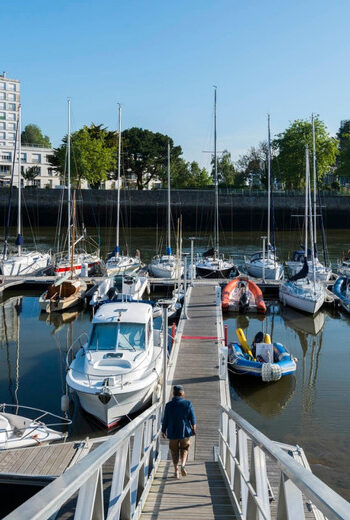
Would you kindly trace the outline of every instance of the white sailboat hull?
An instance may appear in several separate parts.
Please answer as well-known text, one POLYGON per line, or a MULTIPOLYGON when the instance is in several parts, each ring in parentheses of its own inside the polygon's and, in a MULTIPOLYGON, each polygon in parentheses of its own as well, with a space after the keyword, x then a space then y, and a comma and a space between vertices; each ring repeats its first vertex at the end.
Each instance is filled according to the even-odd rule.
POLYGON ((9 257, 1 262, 0 266, 2 274, 6 276, 13 276, 35 274, 46 268, 50 266, 51 262, 51 256, 48 254, 43 254, 38 252, 32 251, 27 251, 29 252, 24 252, 20 255, 14 256, 9 257))
POLYGON ((120 275, 127 274, 136 273, 141 267, 141 263, 140 259, 136 257, 120 256, 113 256, 107 260, 105 264, 105 268, 108 276, 120 275))
MULTIPOLYGON (((316 266, 315 272, 316 280, 321 281, 327 281, 330 279, 332 272, 331 268, 327 268, 321 264, 318 260, 315 260, 316 266)), ((288 261, 286 264, 292 276, 297 273, 301 270, 303 266, 303 262, 288 261)), ((312 261, 308 261, 309 277, 312 278, 313 276, 313 265, 312 261)))
POLYGON ((182 262, 178 263, 175 257, 166 255, 154 259, 149 265, 149 270, 152 276, 159 278, 175 279, 179 278, 183 275, 184 269, 182 262))
POLYGON ((285 283, 286 284, 281 284, 279 291, 279 296, 280 300, 283 304, 288 305, 299 310, 314 315, 320 309, 324 302, 324 292, 316 291, 315 297, 310 294, 306 295, 301 292, 301 290, 299 294, 291 290, 288 286, 289 282, 285 283))
MULTIPOLYGON (((77 275, 81 274, 82 269, 83 265, 87 264, 88 270, 88 274, 94 274, 96 271, 101 261, 99 257, 95 255, 85 254, 78 254, 74 256, 73 268, 73 272, 77 275)), ((57 263, 54 270, 55 275, 61 276, 72 271, 71 261, 67 259, 63 259, 63 260, 57 263)))
POLYGON ((262 278, 264 273, 265 279, 274 280, 280 280, 283 275, 283 267, 281 264, 270 262, 263 267, 263 262, 245 262, 245 266, 250 276, 257 278, 262 278))

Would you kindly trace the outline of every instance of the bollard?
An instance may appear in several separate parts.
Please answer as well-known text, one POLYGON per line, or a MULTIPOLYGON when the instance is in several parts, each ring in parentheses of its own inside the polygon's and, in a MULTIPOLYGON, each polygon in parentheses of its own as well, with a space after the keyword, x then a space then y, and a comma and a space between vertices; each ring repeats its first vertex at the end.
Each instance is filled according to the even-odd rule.
POLYGON ((226 323, 224 326, 224 343, 226 347, 228 344, 228 326, 226 323))
POLYGON ((176 329, 176 324, 174 323, 172 323, 171 334, 171 346, 172 348, 175 339, 176 329))

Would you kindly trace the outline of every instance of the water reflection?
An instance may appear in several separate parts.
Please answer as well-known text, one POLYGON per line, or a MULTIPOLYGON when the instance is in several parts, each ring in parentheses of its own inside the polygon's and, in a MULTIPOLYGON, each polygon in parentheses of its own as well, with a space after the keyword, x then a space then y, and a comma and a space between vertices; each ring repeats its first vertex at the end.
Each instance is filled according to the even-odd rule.
POLYGON ((14 297, 1 304, 0 309, 0 347, 6 351, 6 362, 8 374, 8 390, 11 403, 18 404, 19 377, 20 365, 19 363, 20 359, 20 315, 22 308, 22 297, 14 297), (11 356, 13 359, 13 347, 15 350, 15 360, 11 359, 11 356))
POLYGON ((41 312, 39 315, 39 320, 45 322, 49 326, 53 325, 52 334, 57 333, 63 329, 65 325, 73 323, 77 319, 79 315, 79 311, 73 311, 69 312, 57 313, 59 312, 49 313, 41 312))

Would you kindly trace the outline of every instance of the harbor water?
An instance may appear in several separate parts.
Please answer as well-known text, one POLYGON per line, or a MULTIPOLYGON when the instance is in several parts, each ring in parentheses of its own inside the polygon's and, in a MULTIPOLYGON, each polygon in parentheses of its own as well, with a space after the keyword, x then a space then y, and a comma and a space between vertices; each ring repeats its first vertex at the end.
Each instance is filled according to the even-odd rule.
MULTIPOLYGON (((232 408, 272 439, 291 444, 298 444, 303 447, 314 472, 318 476, 349 501, 350 497, 350 420, 349 407, 350 385, 350 316, 333 309, 321 310, 314 319, 281 305, 276 301, 268 301, 268 314, 264 317, 229 314, 224 316, 230 342, 236 338, 235 329, 241 326, 250 344, 259 330, 270 333, 274 341, 281 342, 298 360, 297 373, 272 384, 262 384, 237 376, 230 378, 232 408)), ((60 414, 61 396, 66 393, 65 374, 66 353, 71 343, 90 329, 91 313, 87 308, 51 316, 41 313, 38 301, 39 293, 24 293, 9 291, 0 306, 0 401, 36 407, 60 414)), ((242 263, 244 256, 255 251, 261 244, 259 233, 235 233, 222 236, 223 252, 234 257, 237 264, 242 263)), ((125 229, 129 251, 140 250, 144 261, 148 262, 156 251, 156 244, 165 246, 157 229, 125 229)), ((68 412, 73 421, 68 431, 71 438, 106 434, 105 430, 83 412, 75 399, 68 412)), ((348 230, 332 230, 327 235, 330 260, 334 266, 348 246, 347 242, 348 230)), ((287 231, 276 235, 280 260, 286 260, 293 250, 299 247, 301 240, 300 233, 287 231)), ((41 249, 54 248, 54 230, 48 228, 42 230, 36 241, 41 249)), ((104 228, 100 233, 103 255, 113 247, 113 232, 104 228)), ((208 236, 198 234, 195 241, 195 251, 204 251, 209 244, 208 236)), ((195 233, 184 234, 184 250, 189 251, 190 244, 188 237, 195 233)))

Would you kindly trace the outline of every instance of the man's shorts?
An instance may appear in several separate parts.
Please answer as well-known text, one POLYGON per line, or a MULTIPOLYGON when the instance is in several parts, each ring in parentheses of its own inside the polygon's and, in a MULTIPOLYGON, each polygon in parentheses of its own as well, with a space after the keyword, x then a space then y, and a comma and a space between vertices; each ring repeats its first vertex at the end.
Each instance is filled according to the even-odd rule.
POLYGON ((169 448, 171 452, 172 458, 174 463, 177 464, 177 463, 179 459, 179 451, 183 452, 188 450, 190 446, 190 439, 188 436, 187 438, 179 439, 170 439, 169 442, 169 448))

